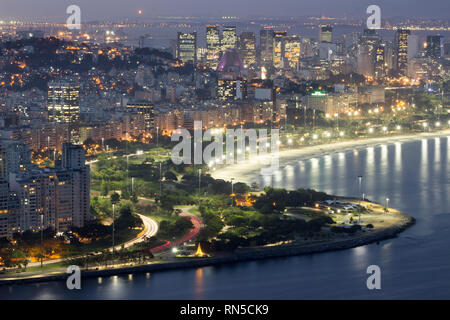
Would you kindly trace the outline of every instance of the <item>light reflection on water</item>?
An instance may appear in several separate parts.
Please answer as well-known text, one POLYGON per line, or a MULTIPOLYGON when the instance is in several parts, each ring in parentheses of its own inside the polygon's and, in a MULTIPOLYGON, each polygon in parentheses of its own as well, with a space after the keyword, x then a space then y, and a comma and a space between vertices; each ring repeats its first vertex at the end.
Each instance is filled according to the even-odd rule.
POLYGON ((341 251, 220 266, 181 270, 157 273, 136 275, 129 281, 128 276, 105 278, 99 285, 96 278, 83 281, 81 292, 71 292, 65 289, 65 283, 43 283, 38 286, 34 285, 0 287, 0 298, 47 299, 61 298, 78 299, 300 299, 364 299, 395 298, 417 299, 450 298, 450 252, 447 247, 450 240, 450 166, 448 154, 450 138, 441 138, 380 145, 358 150, 357 154, 352 150, 328 155, 311 160, 291 161, 289 166, 280 168, 280 176, 276 179, 259 177, 260 186, 271 185, 293 189, 303 187, 309 187, 336 195, 356 196, 358 192, 358 174, 363 176, 362 189, 368 198, 384 204, 386 196, 390 198, 390 205, 417 218, 417 224, 394 239, 362 247, 341 251), (373 264, 380 265, 382 272, 382 290, 378 292, 366 290, 366 267, 373 264))

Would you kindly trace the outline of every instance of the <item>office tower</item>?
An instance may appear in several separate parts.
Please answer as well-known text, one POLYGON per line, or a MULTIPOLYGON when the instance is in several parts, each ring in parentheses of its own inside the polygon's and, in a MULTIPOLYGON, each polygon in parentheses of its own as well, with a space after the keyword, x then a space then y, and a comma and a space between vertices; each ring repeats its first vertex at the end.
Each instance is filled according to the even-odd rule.
POLYGON ((48 99, 47 104, 49 119, 49 121, 59 123, 74 123, 78 122, 80 109, 79 104, 79 93, 80 87, 77 80, 68 78, 57 81, 52 81, 48 83, 48 99))
POLYGON ((358 44, 357 60, 358 64, 358 73, 367 76, 373 77, 375 70, 375 63, 377 51, 380 45, 380 38, 378 34, 373 30, 369 29, 365 29, 359 39, 358 44))
POLYGON ((253 66, 256 64, 256 38, 254 33, 252 32, 244 32, 240 34, 239 46, 239 50, 243 63, 246 68, 253 66))
POLYGON ((400 75, 406 76, 407 72, 408 60, 408 36, 410 35, 410 31, 408 30, 403 29, 399 29, 396 34, 396 39, 397 61, 397 71, 398 71, 400 75))
POLYGON ((428 37, 427 35, 426 49, 426 53, 427 57, 434 58, 439 58, 442 56, 443 40, 443 36, 439 35, 429 35, 428 37))
POLYGON ((284 67, 289 67, 293 69, 297 69, 300 61, 301 51, 301 40, 299 37, 295 36, 290 36, 292 37, 287 37, 285 38, 284 49, 284 61, 285 59, 284 67))
POLYGON ((443 47, 443 51, 444 57, 448 58, 449 56, 450 58, 450 43, 445 43, 443 47))
POLYGON ((386 48, 385 44, 381 44, 377 47, 375 57, 375 78, 379 80, 383 79, 386 73, 385 48, 386 48))
POLYGON ((197 60, 197 32, 187 33, 178 32, 177 41, 177 59, 181 60, 184 63, 190 63, 195 64, 197 60))
POLYGON ((411 59, 418 57, 420 49, 419 41, 419 37, 417 35, 411 34, 408 37, 407 42, 408 40, 408 61, 411 59))
POLYGON ((260 30, 260 57, 261 65, 268 67, 273 65, 273 59, 274 31, 273 29, 269 27, 265 27, 264 29, 260 30))
POLYGON ((206 25, 206 48, 207 46, 206 60, 208 67, 213 69, 217 68, 218 62, 220 57, 221 45, 220 32, 217 25, 206 25))
POLYGON ((236 99, 237 87, 238 81, 235 74, 229 73, 223 73, 225 74, 220 74, 218 80, 218 86, 217 99, 220 101, 231 101, 236 99))
POLYGON ((333 29, 331 25, 323 25, 319 26, 319 42, 322 43, 332 43, 332 31, 333 29))
POLYGON ((236 26, 226 26, 223 28, 222 37, 222 43, 221 41, 222 47, 222 52, 224 52, 228 49, 237 47, 237 41, 236 26))
POLYGON ((285 39, 287 36, 287 32, 285 31, 276 31, 274 32, 273 45, 273 66, 276 68, 281 68, 283 67, 284 47, 285 39))

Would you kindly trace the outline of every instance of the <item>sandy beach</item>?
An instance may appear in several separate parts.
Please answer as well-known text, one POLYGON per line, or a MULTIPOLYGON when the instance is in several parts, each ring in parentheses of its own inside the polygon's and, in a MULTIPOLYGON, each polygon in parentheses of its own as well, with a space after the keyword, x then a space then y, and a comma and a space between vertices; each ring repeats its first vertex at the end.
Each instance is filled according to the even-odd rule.
MULTIPOLYGON (((441 137, 450 136, 450 128, 435 132, 428 132, 405 135, 388 136, 347 140, 326 144, 307 146, 299 148, 286 150, 280 150, 279 155, 279 163, 281 168, 291 161, 298 160, 305 160, 321 156, 338 152, 344 152, 352 150, 365 148, 371 146, 416 140, 426 139, 436 137, 441 137)), ((259 161, 256 159, 250 159, 242 163, 222 166, 210 171, 211 175, 216 179, 222 179, 230 182, 233 177, 235 181, 249 183, 256 181, 255 177, 259 175, 260 168, 269 167, 271 161, 259 161)))

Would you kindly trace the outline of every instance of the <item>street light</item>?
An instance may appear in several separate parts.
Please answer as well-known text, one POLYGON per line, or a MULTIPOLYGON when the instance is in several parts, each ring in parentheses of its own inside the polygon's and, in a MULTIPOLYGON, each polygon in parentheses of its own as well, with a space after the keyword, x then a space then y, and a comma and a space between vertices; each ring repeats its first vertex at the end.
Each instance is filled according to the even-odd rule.
POLYGON ((114 231, 115 227, 115 205, 113 202, 112 206, 113 212, 112 233, 112 246, 113 246, 112 251, 114 254, 115 248, 115 238, 114 240, 115 235, 114 231))
POLYGON ((386 198, 386 212, 388 212, 389 204, 390 199, 388 198, 386 198))
POLYGON ((41 228, 41 269, 43 266, 43 229, 44 225, 43 224, 43 212, 40 216, 41 228))
POLYGON ((201 182, 201 175, 202 169, 199 169, 198 172, 199 183, 198 188, 198 205, 200 209, 200 198, 201 182))
POLYGON ((232 208, 234 205, 234 178, 231 178, 231 190, 232 204, 232 208))
POLYGON ((362 180, 363 177, 362 176, 358 176, 358 180, 359 190, 358 198, 360 199, 359 204, 358 210, 359 218, 359 224, 361 221, 361 207, 360 209, 361 203, 361 198, 362 180))
POLYGON ((159 145, 159 127, 157 127, 157 135, 156 133, 157 137, 156 136, 157 140, 157 155, 159 155, 159 149, 158 151, 159 145))

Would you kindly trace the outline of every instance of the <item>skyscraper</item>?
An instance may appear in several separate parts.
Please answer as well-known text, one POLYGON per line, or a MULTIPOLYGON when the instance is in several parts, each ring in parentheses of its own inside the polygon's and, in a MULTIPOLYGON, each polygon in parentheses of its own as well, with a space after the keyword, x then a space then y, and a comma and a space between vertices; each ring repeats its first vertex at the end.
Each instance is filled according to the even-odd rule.
POLYGON ((260 51, 261 65, 266 66, 272 66, 273 62, 274 29, 273 31, 273 29, 269 27, 265 27, 264 29, 260 30, 260 51))
POLYGON ((60 123, 74 123, 78 122, 80 109, 79 104, 79 92, 80 86, 76 80, 67 78, 67 79, 56 81, 52 81, 48 83, 48 96, 47 107, 48 109, 49 121, 60 123))
POLYGON ((295 36, 289 36, 291 37, 286 37, 284 47, 284 58, 285 60, 284 67, 288 66, 293 69, 297 69, 298 65, 300 61, 301 51, 301 40, 299 37, 295 36))
POLYGON ((285 39, 287 36, 287 32, 285 31, 276 31, 274 32, 273 45, 273 66, 276 68, 281 68, 283 67, 284 47, 285 39))
POLYGON ((239 47, 239 51, 244 64, 246 68, 253 66, 256 64, 256 38, 254 33, 252 32, 244 32, 240 34, 239 47))
POLYGON ((408 36, 410 35, 410 31, 408 30, 403 29, 399 29, 396 34, 397 58, 397 71, 398 71, 400 75, 406 76, 407 74, 408 60, 408 36))
POLYGON ((426 49, 426 53, 427 57, 434 58, 439 58, 442 56, 443 40, 443 36, 439 35, 429 35, 428 37, 427 35, 426 49))
POLYGON ((177 58, 184 63, 190 63, 195 64, 197 60, 197 32, 187 33, 178 32, 177 43, 177 58))
POLYGON ((319 42, 322 43, 332 43, 332 31, 333 29, 331 25, 323 25, 319 26, 319 42))
POLYGON ((213 69, 217 68, 218 62, 220 57, 221 45, 220 32, 217 25, 206 25, 206 42, 207 52, 206 59, 208 67, 213 69))
POLYGON ((222 37, 222 52, 224 52, 228 49, 231 48, 236 48, 237 44, 236 26, 226 26, 223 28, 222 37))
POLYGON ((386 48, 385 44, 381 43, 380 44, 376 49, 375 60, 375 78, 381 80, 384 76, 386 73, 386 67, 387 69, 385 58, 385 48, 386 48))

